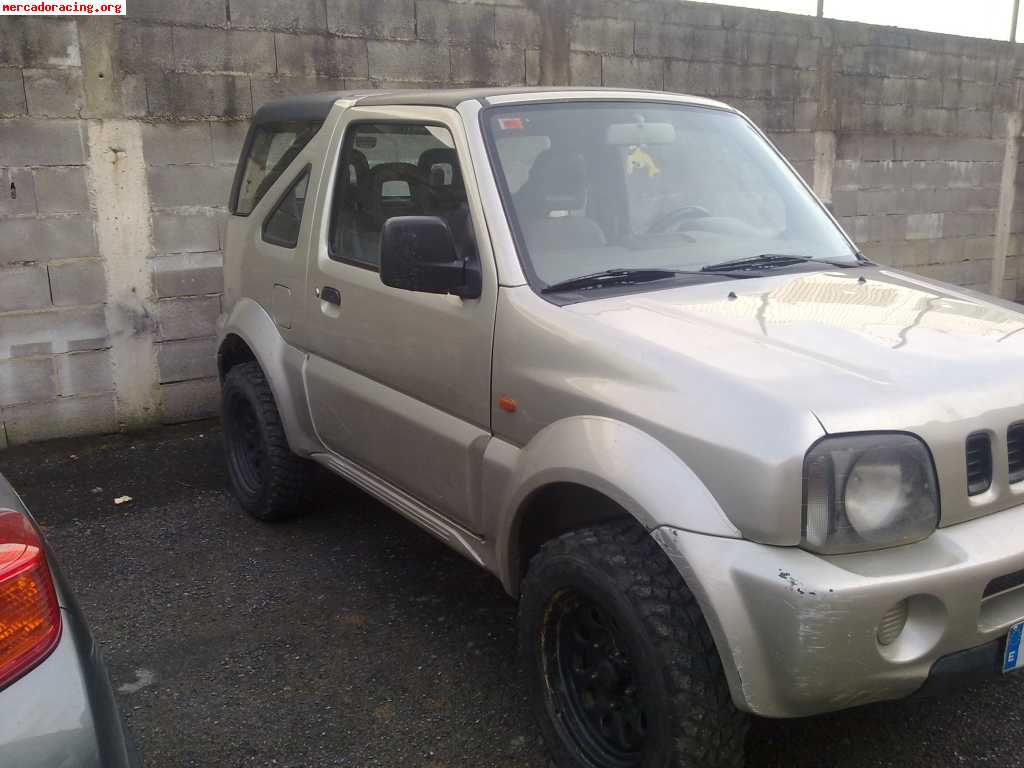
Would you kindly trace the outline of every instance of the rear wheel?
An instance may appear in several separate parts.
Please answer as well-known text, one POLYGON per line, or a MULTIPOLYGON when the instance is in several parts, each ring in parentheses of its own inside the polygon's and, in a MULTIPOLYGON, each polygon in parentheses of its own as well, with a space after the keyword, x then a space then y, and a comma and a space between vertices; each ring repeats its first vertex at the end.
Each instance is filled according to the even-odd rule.
POLYGON ((747 718, 734 708, 719 658, 701 611, 672 563, 648 534, 630 518, 566 534, 546 544, 532 560, 523 588, 520 610, 520 643, 531 681, 534 709, 550 753, 558 768, 737 768, 742 765, 747 718))
POLYGON ((279 519, 299 513, 305 503, 311 465, 290 451, 273 395, 262 371, 254 361, 232 367, 225 378, 222 393, 222 416, 228 472, 234 494, 243 508, 262 521, 279 519))

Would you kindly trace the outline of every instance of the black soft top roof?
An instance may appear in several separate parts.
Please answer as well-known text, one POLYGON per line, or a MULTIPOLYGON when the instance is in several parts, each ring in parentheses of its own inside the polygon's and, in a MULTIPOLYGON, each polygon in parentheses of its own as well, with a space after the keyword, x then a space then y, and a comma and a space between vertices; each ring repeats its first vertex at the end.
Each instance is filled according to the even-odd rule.
POLYGON ((336 101, 345 98, 351 98, 353 94, 349 92, 338 91, 317 93, 287 98, 266 103, 257 109, 252 118, 251 123, 256 125, 294 121, 323 122, 336 101))

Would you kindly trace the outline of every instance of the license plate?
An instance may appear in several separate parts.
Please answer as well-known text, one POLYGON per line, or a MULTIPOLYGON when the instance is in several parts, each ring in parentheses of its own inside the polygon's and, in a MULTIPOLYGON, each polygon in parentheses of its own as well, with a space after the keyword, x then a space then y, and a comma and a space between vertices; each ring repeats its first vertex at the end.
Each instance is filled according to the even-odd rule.
POLYGON ((1003 667, 1003 673, 1011 672, 1024 666, 1024 649, 1022 649, 1022 639, 1024 639, 1024 622, 1019 622, 1011 627, 1008 634, 1004 656, 1003 667))

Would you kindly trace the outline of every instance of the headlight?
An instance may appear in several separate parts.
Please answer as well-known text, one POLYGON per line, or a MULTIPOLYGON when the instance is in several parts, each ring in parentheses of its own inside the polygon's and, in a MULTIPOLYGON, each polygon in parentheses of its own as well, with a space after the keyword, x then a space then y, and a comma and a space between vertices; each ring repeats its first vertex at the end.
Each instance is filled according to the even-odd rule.
POLYGON ((824 438, 811 448, 804 462, 804 507, 802 547, 822 554, 837 554, 902 545, 925 538, 936 528, 939 517, 939 500, 934 466, 929 451, 920 439, 904 433, 875 433, 824 438))

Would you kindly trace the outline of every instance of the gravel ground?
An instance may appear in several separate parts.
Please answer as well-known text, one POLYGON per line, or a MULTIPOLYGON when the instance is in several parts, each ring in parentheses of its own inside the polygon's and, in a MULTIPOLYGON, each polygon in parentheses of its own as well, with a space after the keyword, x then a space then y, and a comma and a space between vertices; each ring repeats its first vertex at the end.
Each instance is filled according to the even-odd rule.
MULTIPOLYGON (((245 517, 226 493, 219 426, 205 422, 139 435, 63 440, 0 452, 0 469, 23 494, 53 544, 105 654, 119 700, 149 768, 188 766, 384 766, 545 768, 515 659, 515 606, 494 579, 357 490, 337 479, 320 476, 311 513, 296 521, 268 526, 245 517), (134 500, 117 506, 112 500, 124 494, 134 500)), ((803 721, 755 721, 748 742, 749 767, 1019 766, 1024 678, 1009 678, 938 700, 873 706, 803 721)))

